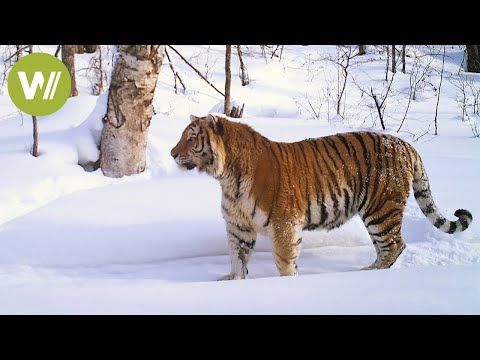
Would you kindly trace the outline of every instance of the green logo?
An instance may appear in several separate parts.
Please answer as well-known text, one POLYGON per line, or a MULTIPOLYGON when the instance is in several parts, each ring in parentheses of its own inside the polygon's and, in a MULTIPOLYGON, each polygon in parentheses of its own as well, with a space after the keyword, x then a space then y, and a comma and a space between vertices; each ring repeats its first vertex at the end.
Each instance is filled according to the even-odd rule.
POLYGON ((45 53, 34 53, 21 58, 12 68, 8 77, 8 89, 9 95, 14 104, 22 111, 28 114, 42 116, 49 115, 59 110, 66 102, 69 97, 71 89, 71 80, 70 75, 65 65, 58 59, 52 55, 45 53))

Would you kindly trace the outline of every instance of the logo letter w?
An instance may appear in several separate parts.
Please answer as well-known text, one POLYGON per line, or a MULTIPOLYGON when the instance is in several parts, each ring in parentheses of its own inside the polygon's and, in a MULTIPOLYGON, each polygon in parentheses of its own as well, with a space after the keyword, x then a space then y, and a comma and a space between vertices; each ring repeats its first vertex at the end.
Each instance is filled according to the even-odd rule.
MULTIPOLYGON (((18 75, 26 100, 33 100, 35 96, 38 87, 43 88, 44 80, 43 74, 39 71, 35 72, 31 84, 28 83, 28 80, 25 72, 19 70, 18 75)), ((61 72, 57 72, 53 71, 50 74, 45 91, 44 90, 43 101, 48 99, 52 100, 55 94, 58 83, 60 78, 61 72)))

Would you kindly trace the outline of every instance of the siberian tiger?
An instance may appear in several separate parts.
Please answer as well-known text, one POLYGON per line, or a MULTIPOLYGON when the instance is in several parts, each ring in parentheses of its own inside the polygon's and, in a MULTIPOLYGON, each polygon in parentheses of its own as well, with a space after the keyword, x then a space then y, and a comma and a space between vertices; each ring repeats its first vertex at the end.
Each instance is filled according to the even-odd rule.
POLYGON ((222 192, 221 208, 226 225, 231 261, 231 272, 221 280, 242 279, 248 274, 247 265, 255 246, 257 233, 271 237, 275 263, 281 276, 297 274, 297 264, 302 242, 302 230, 337 228, 358 213, 367 229, 376 251, 376 261, 363 269, 383 269, 391 267, 405 247, 401 232, 403 212, 412 186, 416 200, 422 211, 435 227, 447 233, 461 232, 468 228, 473 218, 469 211, 462 209, 455 211, 456 221, 447 220, 439 211, 433 200, 427 176, 419 154, 410 144, 394 136, 370 132, 353 132, 288 143, 271 141, 246 124, 229 120, 221 116, 198 117, 191 115, 191 122, 183 132, 180 141, 171 151, 171 155, 179 166, 190 170, 196 167, 220 181, 222 192))

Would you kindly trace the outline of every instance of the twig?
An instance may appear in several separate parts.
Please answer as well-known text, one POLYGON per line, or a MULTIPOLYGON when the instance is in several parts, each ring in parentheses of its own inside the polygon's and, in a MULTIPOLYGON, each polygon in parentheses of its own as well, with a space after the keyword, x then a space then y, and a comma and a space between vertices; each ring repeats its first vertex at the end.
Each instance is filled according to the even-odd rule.
POLYGON ((174 77, 174 84, 175 94, 177 94, 177 78, 175 72, 175 71, 171 62, 171 60, 168 54, 168 52, 165 52, 166 55, 169 62, 169 67, 170 67, 174 77))
POLYGON ((434 122, 435 126, 435 135, 438 135, 437 123, 438 109, 440 97, 440 93, 442 84, 444 68, 445 56, 445 50, 446 46, 444 46, 443 52, 442 65, 441 74, 438 92, 437 99, 434 122))
POLYGON ((16 49, 18 50, 14 52, 10 57, 3 61, 5 62, 5 63, 12 59, 12 58, 18 54, 21 54, 22 51, 27 49, 31 46, 29 45, 25 45, 24 47, 16 49))
POLYGON ((378 102, 377 97, 373 92, 373 88, 371 88, 371 93, 372 97, 374 100, 378 114, 380 119, 381 125, 383 130, 385 130, 385 125, 383 119, 383 117, 381 111, 381 106, 378 102))
POLYGON ((177 50, 170 45, 166 45, 170 48, 188 65, 206 82, 216 91, 224 97, 226 95, 219 90, 202 75, 200 71, 199 71, 184 58, 177 50))

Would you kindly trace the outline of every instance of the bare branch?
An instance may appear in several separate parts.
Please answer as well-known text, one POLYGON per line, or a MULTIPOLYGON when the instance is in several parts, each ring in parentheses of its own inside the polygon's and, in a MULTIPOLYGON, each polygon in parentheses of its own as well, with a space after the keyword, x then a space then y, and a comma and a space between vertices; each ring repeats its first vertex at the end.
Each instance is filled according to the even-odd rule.
POLYGON ((224 97, 226 95, 219 90, 202 75, 200 71, 199 71, 184 58, 177 50, 170 45, 166 45, 170 48, 188 65, 206 82, 216 91, 224 97))
POLYGON ((446 46, 444 46, 443 53, 442 63, 442 67, 440 77, 439 89, 438 90, 436 107, 435 112, 435 116, 434 120, 435 126, 435 135, 438 135, 437 120, 438 112, 438 108, 440 97, 440 93, 442 84, 444 68, 445 58, 445 51, 446 46))

